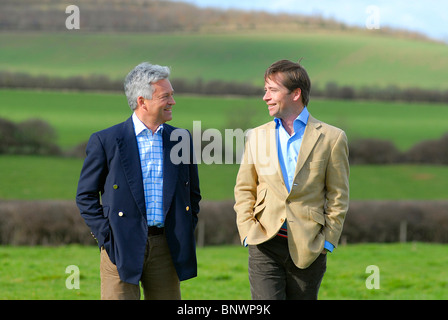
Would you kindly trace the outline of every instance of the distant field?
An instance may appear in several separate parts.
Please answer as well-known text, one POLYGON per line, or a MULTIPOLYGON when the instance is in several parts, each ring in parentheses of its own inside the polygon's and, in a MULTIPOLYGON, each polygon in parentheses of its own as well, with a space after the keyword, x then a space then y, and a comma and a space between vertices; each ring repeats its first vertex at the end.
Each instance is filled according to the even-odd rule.
POLYGON ((333 81, 340 85, 351 85, 357 87, 368 85, 382 87, 394 84, 399 86, 446 89, 448 84, 448 45, 374 34, 375 32, 316 32, 275 34, 265 33, 207 34, 106 34, 85 33, 68 31, 60 33, 0 33, 0 43, 4 44, 0 53, 0 70, 67 77, 77 75, 104 74, 116 79, 123 79, 129 70, 142 61, 172 66, 173 78, 216 80, 247 82, 262 85, 264 70, 273 62, 280 59, 297 60, 304 57, 302 62, 307 69, 315 85, 324 86, 326 82, 333 81))
MULTIPOLYGON (((367 244, 340 246, 327 256, 327 270, 319 294, 319 300, 356 300, 373 299, 396 300, 448 300, 448 280, 446 246, 437 244, 411 243, 413 244, 367 244), (366 282, 371 283, 368 278, 372 273, 366 273, 366 268, 371 265, 378 267, 379 289, 367 289, 366 282)), ((100 298, 99 253, 95 246, 87 247, 73 245, 57 247, 16 247, 0 246, 0 258, 2 262, 2 271, 0 275, 0 299, 35 300, 96 300, 100 298), (74 272, 66 271, 68 266, 75 266, 79 268, 80 288, 70 290, 66 288, 66 280, 74 272)), ((198 248, 198 277, 181 283, 182 298, 186 300, 247 300, 251 299, 247 271, 247 249, 239 246, 221 246, 198 248)))
MULTIPOLYGON (((389 140, 395 143, 398 148, 405 150, 424 139, 437 139, 447 132, 448 105, 423 103, 414 104, 394 102, 319 100, 311 99, 309 110, 314 117, 344 129, 350 141, 359 138, 376 138, 389 140)), ((0 116, 15 121, 21 121, 35 117, 45 120, 55 127, 59 136, 59 146, 71 147, 88 140, 90 134, 127 119, 131 114, 124 94, 34 91, 18 90, 0 90, 0 116)), ((210 97, 175 95, 177 104, 174 108, 174 119, 169 123, 173 125, 193 129, 193 121, 201 121, 201 129, 214 128, 221 130, 228 128, 254 127, 271 120, 262 98, 210 97)))
MULTIPOLYGON (((82 163, 82 159, 18 156, 0 156, 0 199, 20 199, 27 200, 50 199, 63 199, 74 200, 82 163)), ((350 185, 351 200, 398 200, 402 199, 413 200, 423 200, 446 199, 448 187, 448 166, 418 166, 404 165, 382 166, 366 166, 357 165, 351 166, 350 185)), ((201 191, 204 200, 222 200, 233 199, 233 190, 238 169, 238 165, 211 165, 201 164, 199 168, 201 191)))
MULTIPOLYGON (((122 94, 79 93, 69 92, 47 92, 12 90, 0 90, 0 116, 16 121, 37 117, 45 120, 55 127, 59 136, 58 143, 66 149, 88 140, 91 133, 125 120, 131 113, 122 94)), ((309 110, 317 118, 340 127, 346 131, 350 140, 361 138, 379 138, 393 141, 400 149, 405 150, 421 140, 438 138, 447 132, 448 106, 435 104, 415 104, 348 101, 312 100, 309 110)), ((0 156, 0 174, 3 183, 0 183, 0 198, 9 199, 73 199, 82 164, 82 159, 15 156, 0 156)), ((448 186, 448 167, 412 166, 351 166, 351 199, 445 199, 448 186)), ((176 95, 176 103, 172 125, 193 129, 193 121, 201 121, 200 125, 202 129, 215 128, 222 130, 246 125, 253 127, 270 120, 263 102, 260 98, 214 97, 205 97, 176 95)), ((211 200, 232 199, 234 186, 238 165, 209 165, 201 164, 199 168, 204 199, 211 200)))

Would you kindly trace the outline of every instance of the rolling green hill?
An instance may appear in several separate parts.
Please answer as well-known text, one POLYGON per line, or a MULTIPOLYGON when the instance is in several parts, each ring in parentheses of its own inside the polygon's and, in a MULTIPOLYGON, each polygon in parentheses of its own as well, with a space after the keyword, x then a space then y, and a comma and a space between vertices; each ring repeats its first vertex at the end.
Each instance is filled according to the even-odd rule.
POLYGON ((418 87, 428 89, 446 89, 448 85, 448 45, 369 32, 314 31, 278 34, 257 32, 206 34, 193 33, 165 34, 85 33, 69 30, 57 33, 1 33, 0 70, 5 71, 68 77, 78 75, 102 74, 114 79, 123 79, 129 70, 142 61, 172 66, 172 78, 183 78, 191 81, 202 80, 220 80, 263 85, 263 72, 272 62, 283 58, 297 60, 303 57, 302 63, 308 70, 315 86, 322 87, 329 82, 357 87, 368 86, 384 87, 392 84, 402 87, 418 87))
MULTIPOLYGON (((309 106, 310 113, 320 120, 332 124, 345 130, 350 141, 360 138, 374 138, 392 141, 400 150, 407 150, 420 141, 439 138, 448 131, 446 119, 448 119, 448 108, 446 104, 386 102, 366 101, 352 101, 311 99, 309 106)), ((131 115, 124 93, 93 93, 13 90, 0 90, 0 116, 17 122, 33 118, 43 119, 56 129, 58 136, 57 144, 64 148, 72 147, 87 140, 90 134, 122 121, 131 115)), ((272 120, 267 113, 266 106, 261 97, 210 97, 183 95, 175 95, 176 103, 173 112, 173 119, 170 124, 192 130, 194 121, 201 121, 201 129, 215 128, 223 131, 227 128, 250 128, 272 120)))

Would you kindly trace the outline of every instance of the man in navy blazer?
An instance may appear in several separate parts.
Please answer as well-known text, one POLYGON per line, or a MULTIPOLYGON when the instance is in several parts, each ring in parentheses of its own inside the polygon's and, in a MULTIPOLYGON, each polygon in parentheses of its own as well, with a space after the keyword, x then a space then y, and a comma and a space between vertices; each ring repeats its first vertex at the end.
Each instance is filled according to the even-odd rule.
POLYGON ((176 128, 165 123, 172 119, 172 107, 175 103, 173 97, 174 91, 168 79, 170 68, 143 63, 133 69, 126 78, 124 86, 129 105, 134 112, 131 117, 124 122, 91 135, 86 148, 86 158, 79 178, 76 201, 81 214, 96 240, 101 251, 101 299, 140 299, 139 281, 143 287, 145 299, 180 299, 180 281, 197 276, 197 266, 194 233, 198 218, 200 195, 198 172, 195 162, 191 135, 187 130, 176 128), (170 152, 181 139, 189 139, 189 148, 175 148, 176 152, 170 152))

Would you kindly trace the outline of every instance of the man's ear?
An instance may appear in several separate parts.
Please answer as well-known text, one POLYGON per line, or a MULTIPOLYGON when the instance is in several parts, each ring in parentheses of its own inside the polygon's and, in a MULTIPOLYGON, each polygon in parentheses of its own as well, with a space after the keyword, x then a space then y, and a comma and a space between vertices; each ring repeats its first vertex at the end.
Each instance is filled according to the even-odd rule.
POLYGON ((145 102, 145 98, 143 96, 139 96, 137 99, 137 106, 141 108, 146 108, 145 102))
POLYGON ((299 88, 297 88, 292 92, 293 96, 293 100, 297 102, 298 101, 301 99, 301 89, 299 88))

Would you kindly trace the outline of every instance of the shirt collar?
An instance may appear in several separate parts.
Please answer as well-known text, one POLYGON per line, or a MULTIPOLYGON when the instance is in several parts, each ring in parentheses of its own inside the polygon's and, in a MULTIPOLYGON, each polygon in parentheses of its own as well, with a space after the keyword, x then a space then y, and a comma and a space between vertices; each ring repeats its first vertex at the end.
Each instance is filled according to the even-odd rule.
MULTIPOLYGON (((138 117, 134 112, 132 116, 132 120, 134 125, 135 133, 136 137, 137 136, 143 132, 144 130, 148 130, 150 131, 138 117)), ((163 128, 163 124, 162 124, 157 128, 156 133, 162 133, 163 128)))
MULTIPOLYGON (((306 106, 305 106, 301 113, 298 116, 294 121, 294 131, 296 131, 298 125, 300 124, 299 121, 302 122, 306 127, 309 117, 309 113, 306 106)), ((274 120, 276 124, 276 128, 280 127, 278 126, 283 126, 280 118, 274 118, 274 120)))

